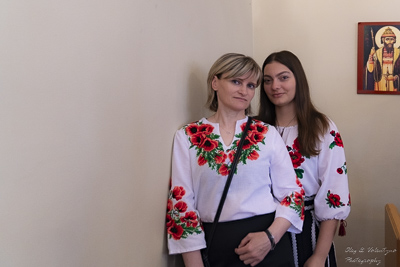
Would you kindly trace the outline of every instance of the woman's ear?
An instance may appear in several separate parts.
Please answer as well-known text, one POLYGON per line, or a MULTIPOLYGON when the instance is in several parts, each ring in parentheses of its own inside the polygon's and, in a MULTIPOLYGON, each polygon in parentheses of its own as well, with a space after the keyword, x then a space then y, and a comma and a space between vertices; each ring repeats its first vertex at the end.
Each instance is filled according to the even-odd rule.
POLYGON ((218 85, 219 78, 218 80, 217 76, 214 76, 214 77, 211 84, 213 90, 216 91, 217 91, 218 85))

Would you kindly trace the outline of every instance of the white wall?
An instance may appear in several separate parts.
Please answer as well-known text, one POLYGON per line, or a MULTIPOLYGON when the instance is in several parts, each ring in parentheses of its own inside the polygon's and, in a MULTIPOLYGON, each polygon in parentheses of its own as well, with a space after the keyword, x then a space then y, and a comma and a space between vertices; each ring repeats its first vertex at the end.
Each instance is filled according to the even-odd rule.
POLYGON ((182 124, 204 116, 205 80, 209 67, 222 53, 239 52, 252 55, 252 37, 251 0, 190 1, 180 0, 112 0, 31 1, 25 0, 0 2, 0 226, 0 267, 60 266, 167 266, 164 222, 170 167, 170 158, 173 134, 182 124))
MULTIPOLYGON (((347 154, 353 209, 348 221, 347 237, 337 239, 338 256, 343 266, 354 266, 343 262, 348 255, 346 248, 383 247, 384 204, 390 201, 400 206, 396 191, 400 183, 396 166, 399 160, 397 134, 399 129, 398 96, 356 95, 357 21, 394 21, 398 20, 397 0, 376 2, 351 0, 328 1, 254 0, 186 1, 182 0, 92 1, 8 0, 0 2, 0 225, 0 266, 167 266, 172 259, 166 256, 164 221, 173 133, 182 124, 204 116, 205 80, 208 69, 215 59, 225 52, 253 53, 260 65, 269 52, 284 49, 292 50, 300 57, 308 74, 315 104, 335 121, 342 133, 347 154), (385 12, 377 12, 381 6, 385 12)), ((355 257, 384 259, 381 253, 362 255, 358 252, 355 257)))
POLYGON ((313 99, 317 107, 335 121, 341 132, 345 146, 352 199, 352 211, 348 220, 347 236, 336 238, 337 254, 340 266, 356 266, 362 263, 345 261, 347 257, 380 260, 383 267, 384 254, 377 252, 359 252, 363 248, 384 248, 384 204, 391 202, 400 207, 398 192, 400 182, 398 169, 400 144, 397 139, 400 128, 399 103, 400 95, 360 95, 356 94, 357 84, 357 23, 376 21, 399 21, 398 0, 384 0, 379 2, 368 0, 313 1, 309 0, 300 1, 284 0, 278 1, 253 0, 254 42, 254 57, 261 64, 269 53, 285 49, 294 52, 301 60, 308 76, 313 99), (350 248, 357 251, 354 255, 345 250, 350 248))

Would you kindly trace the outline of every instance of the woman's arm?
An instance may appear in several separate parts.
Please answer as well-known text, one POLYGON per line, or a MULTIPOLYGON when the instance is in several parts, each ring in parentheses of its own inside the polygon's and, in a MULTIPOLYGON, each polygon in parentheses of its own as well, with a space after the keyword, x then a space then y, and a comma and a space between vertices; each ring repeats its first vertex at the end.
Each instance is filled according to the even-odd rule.
MULTIPOLYGON (((250 233, 243 239, 239 245, 239 247, 235 249, 235 253, 237 253, 242 261, 247 265, 255 266, 264 259, 271 249, 271 243, 266 233, 264 232, 258 232, 254 233, 250 233)), ((283 218, 277 217, 268 229, 273 236, 276 244, 277 244, 282 237, 292 224, 289 221, 283 218)))
POLYGON ((185 267, 204 267, 201 255, 200 250, 196 250, 198 251, 194 251, 183 253, 182 256, 184 261, 185 267))
POLYGON ((335 235, 338 223, 338 220, 331 220, 321 221, 319 235, 317 241, 316 247, 312 256, 308 259, 304 265, 304 267, 321 267, 325 266, 325 262, 327 258, 330 249, 332 245, 333 239, 335 235))

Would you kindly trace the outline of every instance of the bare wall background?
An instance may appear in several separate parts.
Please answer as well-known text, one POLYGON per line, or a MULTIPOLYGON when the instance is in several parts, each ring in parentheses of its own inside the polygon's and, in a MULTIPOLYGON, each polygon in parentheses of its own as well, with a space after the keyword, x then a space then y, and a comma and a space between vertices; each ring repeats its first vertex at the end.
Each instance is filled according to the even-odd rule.
POLYGON ((222 53, 239 52, 252 55, 252 37, 251 0, 192 1, 176 0, 112 0, 30 1, 24 0, 0 1, 0 226, 0 267, 63 266, 166 266, 170 258, 166 256, 164 225, 173 134, 182 124, 204 116, 205 80, 209 67, 222 53))
MULTIPOLYGON (((176 259, 166 256, 164 221, 173 134, 180 125, 204 116, 205 82, 208 69, 217 57, 226 52, 239 52, 254 56, 260 65, 269 52, 288 48, 299 56, 307 72, 315 104, 336 122, 342 134, 347 154, 353 209, 348 221, 347 236, 336 240, 338 257, 342 267, 360 264, 344 262, 349 255, 346 248, 384 247, 384 203, 392 202, 399 206, 397 168, 399 145, 396 134, 399 128, 398 96, 356 95, 357 21, 396 21, 397 0, 384 0, 379 7, 372 0, 306 1, 224 0, 217 1, 149 0, 128 1, 120 0, 48 1, 5 0, 0 2, 0 176, 0 266, 173 266, 176 259)), ((385 259, 382 253, 357 254, 352 257, 385 259)))
MULTIPOLYGON (((352 210, 348 221, 347 236, 335 238, 339 266, 355 266, 362 265, 361 260, 376 260, 375 264, 380 261, 380 266, 384 265, 384 253, 378 252, 384 248, 384 207, 386 203, 393 203, 400 207, 399 189, 400 183, 398 168, 400 144, 397 140, 400 127, 399 105, 400 95, 385 96, 381 95, 356 95, 357 83, 357 22, 398 21, 398 0, 385 0, 377 3, 370 0, 361 1, 353 0, 325 1, 293 1, 289 0, 275 1, 253 0, 254 49, 254 56, 261 65, 269 53, 285 49, 294 52, 301 60, 308 76, 314 102, 318 108, 333 119, 341 132, 345 147, 352 200, 352 210), (367 252, 368 248, 372 248, 374 252, 367 252), (364 248, 365 253, 360 252, 364 248)), ((400 43, 399 37, 396 44, 400 43)))

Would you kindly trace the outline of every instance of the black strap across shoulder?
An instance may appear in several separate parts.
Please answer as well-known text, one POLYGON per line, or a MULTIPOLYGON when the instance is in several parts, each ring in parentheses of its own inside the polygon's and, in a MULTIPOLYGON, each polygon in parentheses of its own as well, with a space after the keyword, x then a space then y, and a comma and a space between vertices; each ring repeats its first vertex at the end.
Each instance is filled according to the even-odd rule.
POLYGON ((248 120, 244 129, 239 143, 237 149, 236 153, 234 157, 228 177, 221 198, 213 223, 210 233, 208 237, 208 240, 206 240, 207 246, 207 248, 205 249, 205 253, 207 256, 210 245, 211 245, 213 236, 224 204, 233 176, 236 170, 237 165, 241 154, 244 141, 247 135, 248 130, 252 121, 252 117, 248 117, 248 120))

